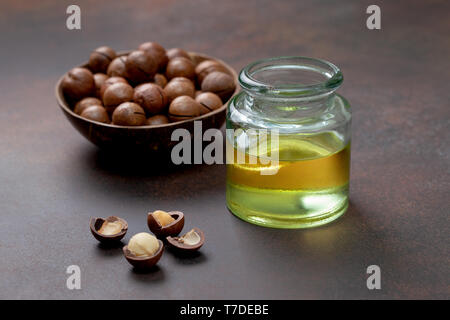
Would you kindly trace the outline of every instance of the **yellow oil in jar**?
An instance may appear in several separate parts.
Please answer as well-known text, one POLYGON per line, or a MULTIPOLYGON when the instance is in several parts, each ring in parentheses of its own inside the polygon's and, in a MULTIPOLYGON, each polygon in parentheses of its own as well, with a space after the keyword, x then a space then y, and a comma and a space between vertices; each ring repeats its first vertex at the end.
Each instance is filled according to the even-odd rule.
POLYGON ((348 205, 348 188, 350 165, 350 143, 344 143, 335 134, 327 132, 321 134, 306 136, 280 136, 277 148, 262 148, 257 145, 242 154, 231 146, 227 145, 233 151, 227 155, 235 158, 228 159, 227 170, 227 203, 230 210, 240 218, 253 223, 266 226, 284 228, 294 228, 309 227, 327 223, 337 218, 344 213, 348 205), (274 152, 278 152, 278 161, 263 165, 261 159, 266 159, 274 152), (267 175, 261 174, 265 170, 271 170, 277 173, 267 175), (238 158, 245 159, 245 163, 236 163, 238 158))

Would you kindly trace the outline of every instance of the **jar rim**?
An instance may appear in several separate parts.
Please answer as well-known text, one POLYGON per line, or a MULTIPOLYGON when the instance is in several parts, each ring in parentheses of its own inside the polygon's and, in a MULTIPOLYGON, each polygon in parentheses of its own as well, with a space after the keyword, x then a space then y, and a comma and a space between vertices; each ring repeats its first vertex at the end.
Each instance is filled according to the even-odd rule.
POLYGON ((239 82, 241 87, 252 94, 259 95, 287 98, 292 98, 307 97, 331 94, 343 83, 343 75, 340 69, 332 63, 325 60, 300 56, 282 56, 280 57, 268 58, 259 60, 249 64, 239 73, 239 82), (298 71, 307 71, 316 76, 322 76, 323 80, 315 80, 314 83, 298 83, 282 84, 259 80, 255 75, 260 72, 275 71, 287 71, 285 70, 298 71))

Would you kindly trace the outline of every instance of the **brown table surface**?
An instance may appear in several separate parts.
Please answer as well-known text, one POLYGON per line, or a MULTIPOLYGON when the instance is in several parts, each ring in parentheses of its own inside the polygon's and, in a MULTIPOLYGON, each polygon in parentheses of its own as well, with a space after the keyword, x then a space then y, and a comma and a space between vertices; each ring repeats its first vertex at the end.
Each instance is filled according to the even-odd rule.
POLYGON ((450 3, 446 1, 378 1, 382 14, 382 29, 374 32, 366 28, 366 9, 373 1, 171 1, 78 1, 82 11, 82 31, 68 31, 65 26, 67 1, 1 2, 0 7, 0 91, 2 100, 0 122, 0 298, 89 298, 202 299, 395 298, 450 298, 449 248, 450 76, 450 3), (327 59, 342 68, 345 80, 340 91, 353 105, 351 203, 348 212, 336 222, 323 227, 307 230, 280 230, 258 227, 243 222, 229 213, 225 204, 225 165, 194 165, 176 169, 161 169, 136 160, 113 159, 93 146, 73 129, 56 105, 53 89, 58 78, 71 67, 86 60, 91 49, 106 44, 120 50, 129 49, 149 40, 158 41, 168 48, 176 46, 218 57, 228 62, 237 70, 256 59, 285 55, 301 55, 327 59), (198 226, 206 232, 207 241, 199 256, 185 260, 166 253, 153 273, 144 274, 134 271, 123 257, 120 248, 106 249, 99 246, 88 230, 89 216, 119 215, 128 220, 131 234, 147 230, 145 222, 146 213, 157 208, 183 210, 188 217, 187 226, 198 226), (382 289, 369 291, 366 286, 366 267, 373 264, 380 265, 382 274, 382 289), (81 290, 68 290, 66 268, 73 263, 81 268, 81 290))

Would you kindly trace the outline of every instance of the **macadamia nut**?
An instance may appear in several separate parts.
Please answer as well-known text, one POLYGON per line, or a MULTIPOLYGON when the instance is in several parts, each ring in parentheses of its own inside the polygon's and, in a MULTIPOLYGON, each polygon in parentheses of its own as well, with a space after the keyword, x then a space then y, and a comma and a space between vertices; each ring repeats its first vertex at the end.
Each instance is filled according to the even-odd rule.
POLYGON ((135 235, 131 238, 128 244, 128 250, 137 257, 150 256, 154 255, 158 250, 159 248, 159 243, 156 237, 148 233, 143 232, 135 235))
POLYGON ((178 241, 187 245, 194 245, 198 244, 201 240, 201 238, 199 234, 193 229, 187 233, 183 236, 178 239, 178 241))
POLYGON ((113 235, 120 233, 122 231, 123 225, 118 221, 109 222, 111 221, 105 221, 102 225, 100 229, 97 231, 101 234, 106 236, 113 235))
POLYGON ((153 212, 153 215, 160 225, 164 227, 165 226, 175 221, 175 219, 168 213, 164 211, 160 210, 157 210, 153 212))

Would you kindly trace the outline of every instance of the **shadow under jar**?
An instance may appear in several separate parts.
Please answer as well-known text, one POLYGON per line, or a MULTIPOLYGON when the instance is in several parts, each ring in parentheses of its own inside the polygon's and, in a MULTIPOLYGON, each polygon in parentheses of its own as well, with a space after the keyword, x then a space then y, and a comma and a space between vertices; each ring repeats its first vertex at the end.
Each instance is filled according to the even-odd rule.
POLYGON ((306 228, 321 225, 335 220, 345 212, 348 205, 350 162, 351 108, 347 101, 335 92, 343 80, 342 72, 334 65, 326 61, 302 57, 280 57, 258 61, 249 65, 240 72, 239 81, 243 90, 229 101, 226 124, 227 128, 227 204, 232 213, 245 221, 263 226, 281 228, 306 228))

